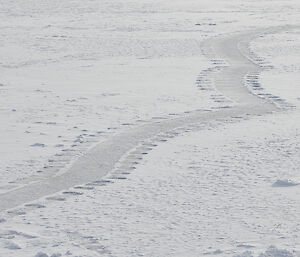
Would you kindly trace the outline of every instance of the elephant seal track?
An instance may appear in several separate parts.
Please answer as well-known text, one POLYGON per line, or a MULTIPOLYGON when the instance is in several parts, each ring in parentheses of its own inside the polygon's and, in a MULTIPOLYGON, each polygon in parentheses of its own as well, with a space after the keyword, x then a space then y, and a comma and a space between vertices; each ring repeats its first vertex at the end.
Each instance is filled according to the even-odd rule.
MULTIPOLYGON (((0 211, 4 211, 55 193, 72 188, 86 188, 96 184, 105 184, 112 180, 104 180, 103 177, 113 170, 120 161, 125 156, 125 162, 133 165, 127 167, 134 169, 134 166, 137 162, 125 155, 131 150, 142 144, 144 148, 137 148, 136 152, 131 152, 131 156, 135 154, 141 156, 151 149, 155 145, 147 143, 151 139, 155 138, 163 142, 168 135, 174 136, 173 130, 180 128, 188 129, 197 124, 202 124, 220 119, 229 120, 235 117, 248 117, 252 115, 262 115, 276 110, 278 108, 274 104, 267 100, 251 94, 245 85, 245 80, 246 76, 253 79, 255 84, 255 79, 262 69, 261 67, 251 60, 248 45, 251 40, 259 35, 285 29, 286 27, 275 28, 245 32, 208 40, 203 45, 204 53, 211 59, 223 59, 229 64, 219 69, 221 70, 213 75, 214 85, 218 91, 236 103, 234 106, 222 108, 212 111, 203 110, 195 111, 181 115, 171 119, 165 119, 139 126, 119 134, 97 145, 75 161, 71 168, 64 173, 36 182, 31 183, 17 189, 4 193, 0 195, 0 211), (88 184, 87 186, 76 187, 74 186, 88 184)), ((125 179, 128 173, 123 171, 109 179, 125 179)), ((76 192, 66 191, 65 194, 76 194, 76 192)))

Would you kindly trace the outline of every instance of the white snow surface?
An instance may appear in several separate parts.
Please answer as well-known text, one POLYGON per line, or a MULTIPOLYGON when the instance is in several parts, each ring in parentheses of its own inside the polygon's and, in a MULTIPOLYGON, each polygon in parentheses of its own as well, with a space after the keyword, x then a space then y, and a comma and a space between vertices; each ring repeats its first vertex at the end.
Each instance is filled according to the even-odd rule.
POLYGON ((0 112, 0 194, 68 171, 74 162, 95 145, 137 126, 190 113, 196 110, 218 110, 224 107, 238 107, 238 103, 216 89, 212 75, 221 64, 208 59, 203 47, 205 40, 221 36, 275 26, 281 26, 280 30, 253 39, 250 44, 251 58, 263 70, 257 75, 256 84, 244 82, 252 94, 276 105, 278 110, 257 116, 245 115, 200 123, 151 138, 130 150, 107 176, 91 183, 76 186, 12 209, 0 212, 0 256, 12 257, 96 256, 300 256, 300 60, 300 28, 284 29, 286 25, 299 25, 300 2, 295 0, 279 1, 222 0, 204 1, 144 1, 83 1, 73 0, 59 1, 17 0, 0 2, 0 97, 1 101, 0 112))

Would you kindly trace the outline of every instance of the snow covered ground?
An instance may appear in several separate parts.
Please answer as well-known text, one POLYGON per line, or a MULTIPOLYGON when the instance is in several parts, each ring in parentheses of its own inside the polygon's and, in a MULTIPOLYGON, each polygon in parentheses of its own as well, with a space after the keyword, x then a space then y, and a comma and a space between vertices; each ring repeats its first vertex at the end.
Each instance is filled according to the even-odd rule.
MULTIPOLYGON (((199 123, 145 141, 127 153, 105 179, 78 186, 1 213, 0 218, 0 256, 177 256, 259 256, 300 256, 300 177, 299 173, 300 161, 300 61, 300 28, 283 28, 255 39, 250 42, 251 57, 263 70, 252 84, 245 78, 249 91, 261 98, 276 103, 279 109, 274 112, 253 117, 248 115, 199 123)), ((1 34, 0 45, 0 121, 0 156, 1 193, 5 193, 67 171, 76 160, 95 145, 140 125, 187 115, 196 110, 214 111, 241 104, 230 100, 215 88, 213 77, 220 68, 220 60, 212 61, 208 59, 202 43, 209 38, 266 27, 298 24, 300 5, 297 1, 195 1, 66 1, 18 1, 0 3, 1 34)))

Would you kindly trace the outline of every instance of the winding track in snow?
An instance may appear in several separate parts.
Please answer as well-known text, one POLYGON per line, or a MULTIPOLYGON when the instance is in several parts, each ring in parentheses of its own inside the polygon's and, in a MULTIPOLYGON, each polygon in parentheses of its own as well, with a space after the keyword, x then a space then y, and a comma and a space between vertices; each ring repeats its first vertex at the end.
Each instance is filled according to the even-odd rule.
POLYGON ((188 127, 194 124, 211 121, 218 119, 229 119, 234 116, 255 115, 261 115, 276 110, 276 106, 269 102, 250 93, 244 85, 244 79, 247 74, 258 74, 262 69, 249 58, 249 51, 247 46, 252 39, 260 35, 274 31, 284 30, 288 27, 280 27, 269 29, 259 30, 234 34, 208 40, 203 45, 205 53, 211 58, 225 59, 230 65, 223 69, 215 75, 214 79, 216 89, 237 103, 234 107, 225 108, 210 112, 202 111, 195 111, 176 118, 168 119, 142 125, 119 134, 97 145, 76 161, 68 171, 60 175, 49 178, 45 180, 36 182, 0 195, 0 212, 16 207, 23 204, 60 191, 65 190, 76 185, 84 184, 90 182, 100 179, 113 169, 116 163, 118 163, 122 156, 142 142, 152 138, 159 134, 168 132, 181 127, 188 127))

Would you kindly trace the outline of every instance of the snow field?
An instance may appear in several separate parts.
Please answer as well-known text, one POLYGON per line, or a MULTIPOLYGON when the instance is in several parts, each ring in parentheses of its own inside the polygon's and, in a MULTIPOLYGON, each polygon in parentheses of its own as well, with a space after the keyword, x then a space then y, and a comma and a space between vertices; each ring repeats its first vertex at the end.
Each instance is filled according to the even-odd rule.
MULTIPOLYGON (((253 93, 278 104, 283 111, 249 119, 245 116, 219 120, 160 135, 132 149, 105 178, 72 188, 2 213, 0 217, 0 255, 17 257, 76 256, 191 256, 299 256, 299 182, 299 61, 299 30, 295 30, 262 36, 251 43, 251 48, 258 64, 265 70, 254 80, 259 82, 256 88, 249 88, 253 93)), ((138 125, 199 109, 215 110, 224 106, 224 96, 215 90, 210 75, 221 64, 210 62, 204 58, 201 46, 204 39, 227 33, 262 27, 298 23, 299 1, 213 1, 209 3, 196 1, 131 1, 126 3, 119 1, 44 1, 18 1, 1 3, 0 78, 1 157, 0 161, 1 193, 51 177, 55 174, 66 171, 75 160, 98 142, 138 125)))

